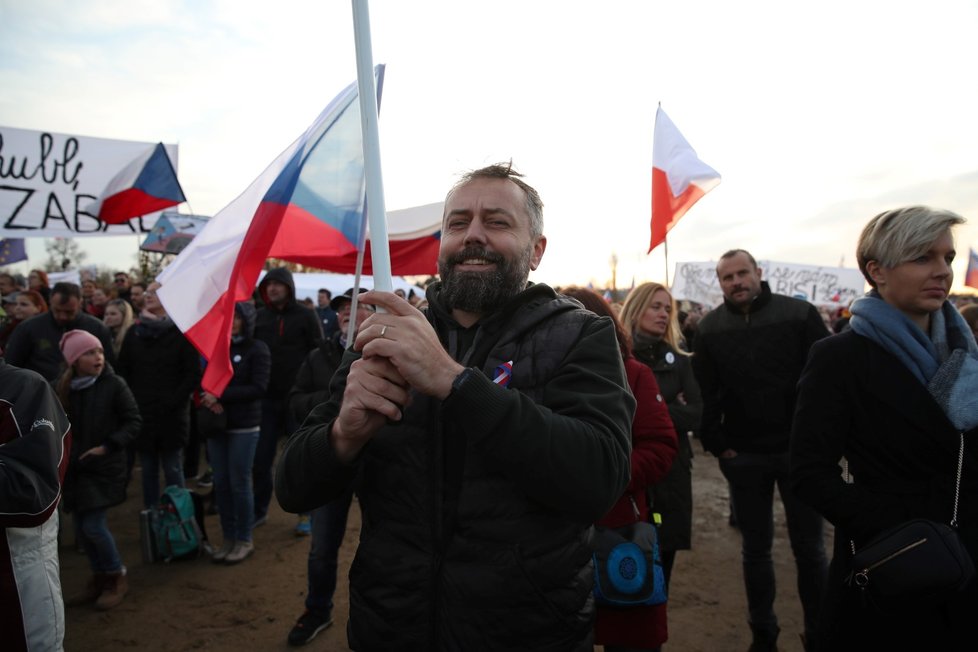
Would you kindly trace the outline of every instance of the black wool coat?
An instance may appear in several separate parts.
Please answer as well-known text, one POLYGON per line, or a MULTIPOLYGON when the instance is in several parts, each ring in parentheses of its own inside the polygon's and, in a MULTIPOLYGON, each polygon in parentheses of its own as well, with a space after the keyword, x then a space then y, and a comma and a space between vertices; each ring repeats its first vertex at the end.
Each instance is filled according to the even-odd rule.
POLYGON ((201 376, 199 354, 171 321, 165 329, 137 322, 125 335, 116 369, 126 380, 136 399, 144 424, 134 444, 137 450, 148 452, 179 449, 185 446, 189 438, 189 410, 191 393, 199 384, 201 376))
POLYGON ((106 366, 93 385, 87 388, 70 392, 66 409, 72 425, 73 443, 64 488, 63 506, 70 512, 109 507, 123 503, 126 498, 126 446, 140 431, 142 420, 134 398, 125 381, 106 366), (108 450, 106 455, 80 458, 83 452, 104 444, 108 450))
MULTIPOLYGON (((960 435, 921 382, 894 356, 870 340, 850 331, 816 342, 800 381, 791 442, 791 483, 798 496, 836 526, 835 550, 820 627, 824 632, 823 649, 839 650, 972 649, 978 639, 978 584, 974 582, 950 604, 931 606, 908 601, 904 612, 881 614, 844 584, 852 539, 857 549, 878 534, 914 517, 949 523, 952 515, 960 435), (853 484, 845 483, 840 462, 845 456, 853 484)), ((978 559, 978 428, 964 433, 965 449, 958 516, 961 536, 973 559, 978 559)))

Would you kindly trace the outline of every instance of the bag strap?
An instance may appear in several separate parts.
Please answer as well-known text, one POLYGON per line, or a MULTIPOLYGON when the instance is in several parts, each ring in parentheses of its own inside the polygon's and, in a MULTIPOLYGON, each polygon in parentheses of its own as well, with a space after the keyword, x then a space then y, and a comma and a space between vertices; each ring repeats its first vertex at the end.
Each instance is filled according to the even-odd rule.
MULTIPOLYGON (((957 517, 959 504, 960 490, 960 485, 963 467, 964 447, 964 431, 959 434, 959 446, 956 475, 953 510, 950 525, 953 529, 958 530, 958 522, 957 517)), ((853 484, 848 468, 848 460, 844 456, 843 461, 844 480, 848 484, 853 484)), ((850 538, 850 549, 853 555, 855 555, 855 548, 854 541, 850 538)))
POLYGON ((957 529, 958 527, 957 516, 958 512, 960 489, 960 485, 962 474, 964 450, 964 432, 959 433, 960 441, 958 457, 957 470, 952 518, 950 524, 952 528, 957 529))

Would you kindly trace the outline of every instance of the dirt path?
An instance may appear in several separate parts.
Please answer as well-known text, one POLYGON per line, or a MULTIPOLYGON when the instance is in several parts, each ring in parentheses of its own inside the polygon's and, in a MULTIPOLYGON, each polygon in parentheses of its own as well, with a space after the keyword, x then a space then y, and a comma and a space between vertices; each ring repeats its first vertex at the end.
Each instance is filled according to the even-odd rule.
MULTIPOLYGON (((303 608, 309 540, 293 535, 294 516, 280 511, 274 501, 267 524, 255 531, 255 556, 237 566, 217 566, 204 559, 169 564, 143 565, 138 542, 139 491, 130 491, 130 500, 110 512, 109 521, 129 570, 130 594, 119 608, 102 614, 87 606, 67 609, 66 651, 138 649, 145 652, 268 650, 287 650, 286 635, 303 608)), ((745 651, 750 644, 739 552, 740 536, 727 522, 727 489, 714 459, 704 454, 696 457, 694 473, 694 550, 677 555, 669 606, 670 639, 666 649, 693 652, 745 651)), ((782 652, 802 652, 799 636, 803 629, 792 561, 782 511, 776 511, 775 559, 779 590, 776 606, 782 630, 779 648, 782 652)), ((340 561, 340 581, 335 599, 335 625, 318 636, 306 649, 334 652, 348 650, 345 629, 348 600, 345 578, 356 546, 360 522, 359 511, 354 501, 340 561)), ((88 575, 87 559, 70 545, 61 547, 62 582, 66 595, 83 587, 88 575)), ((207 528, 212 537, 220 539, 217 516, 207 516, 207 528)), ((70 518, 62 523, 68 545, 72 539, 70 518)), ((139 477, 134 478, 130 489, 139 487, 139 477)))

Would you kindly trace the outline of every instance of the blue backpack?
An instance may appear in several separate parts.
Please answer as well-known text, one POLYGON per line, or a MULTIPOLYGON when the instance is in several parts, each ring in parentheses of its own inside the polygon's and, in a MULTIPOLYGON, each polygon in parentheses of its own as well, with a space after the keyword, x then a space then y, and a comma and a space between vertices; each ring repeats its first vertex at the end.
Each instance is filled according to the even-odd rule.
POLYGON ((165 488, 159 503, 152 515, 152 526, 158 557, 168 562, 174 559, 194 558, 198 556, 202 548, 203 536, 196 519, 195 502, 192 494, 188 489, 172 485, 165 488))

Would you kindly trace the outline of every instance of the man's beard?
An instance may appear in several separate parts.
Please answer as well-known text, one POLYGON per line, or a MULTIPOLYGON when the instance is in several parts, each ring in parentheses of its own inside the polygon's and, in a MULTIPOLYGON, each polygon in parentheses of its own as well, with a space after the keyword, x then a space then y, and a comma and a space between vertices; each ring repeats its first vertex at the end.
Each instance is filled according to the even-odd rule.
POLYGON ((530 269, 530 261, 532 250, 532 243, 516 258, 509 260, 499 253, 491 252, 481 247, 469 247, 445 259, 439 257, 438 268, 442 283, 441 296, 447 308, 482 314, 492 313, 525 289, 530 269), (479 258, 495 265, 495 269, 487 272, 455 271, 455 265, 472 258, 479 258))

